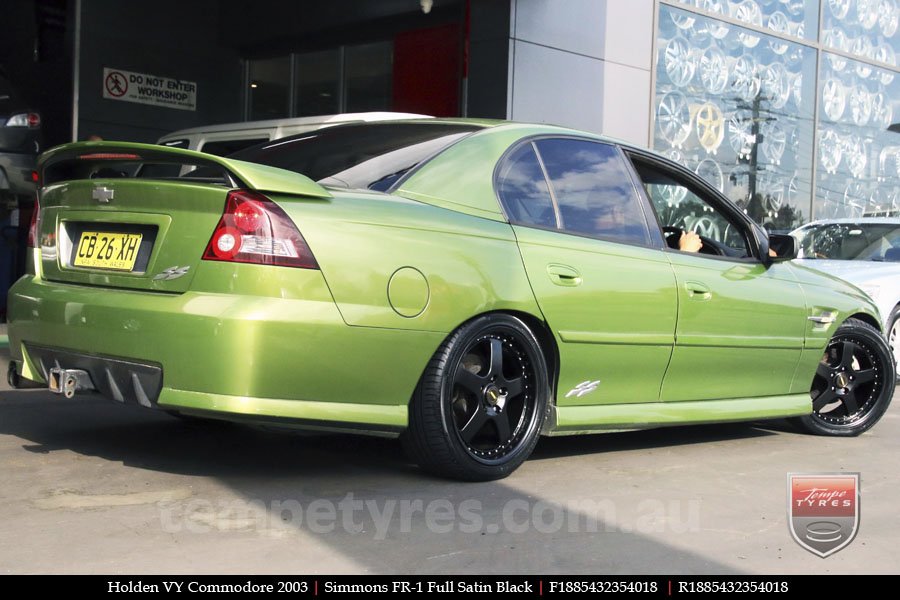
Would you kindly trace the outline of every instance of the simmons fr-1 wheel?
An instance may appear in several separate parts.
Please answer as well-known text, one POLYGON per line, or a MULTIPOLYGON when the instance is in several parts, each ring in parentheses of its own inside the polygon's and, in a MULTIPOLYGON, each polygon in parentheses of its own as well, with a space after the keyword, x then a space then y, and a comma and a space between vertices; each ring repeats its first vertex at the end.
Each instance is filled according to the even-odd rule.
POLYGON ((522 321, 509 315, 493 314, 477 318, 461 327, 443 343, 425 369, 410 405, 409 426, 402 439, 410 457, 425 469, 442 476, 471 481, 493 480, 507 476, 531 454, 537 442, 549 405, 549 387, 546 361, 536 337, 522 321))
POLYGON ((830 341, 816 371, 810 393, 812 400, 812 414, 794 419, 795 423, 807 432, 824 435, 845 436, 856 436, 872 427, 886 411, 892 399, 895 382, 895 367, 893 355, 883 336, 871 325, 855 319, 849 319, 839 327, 830 341))

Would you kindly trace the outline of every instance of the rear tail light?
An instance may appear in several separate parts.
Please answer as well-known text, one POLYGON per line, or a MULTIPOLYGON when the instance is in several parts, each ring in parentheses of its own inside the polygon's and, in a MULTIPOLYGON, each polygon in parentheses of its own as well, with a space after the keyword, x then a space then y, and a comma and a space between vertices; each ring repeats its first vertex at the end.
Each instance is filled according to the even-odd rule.
POLYGON ((207 260, 285 266, 312 269, 318 269, 318 265, 303 237, 294 224, 279 206, 258 192, 245 190, 234 190, 228 193, 224 212, 202 257, 207 260))
POLYGON ((39 237, 38 233, 40 220, 40 207, 38 197, 35 195, 35 199, 30 224, 27 242, 28 247, 33 248, 37 248, 38 246, 39 237))
POLYGON ((37 113, 30 112, 28 113, 21 113, 10 116, 5 125, 9 127, 23 127, 36 128, 40 126, 41 122, 41 116, 37 113))

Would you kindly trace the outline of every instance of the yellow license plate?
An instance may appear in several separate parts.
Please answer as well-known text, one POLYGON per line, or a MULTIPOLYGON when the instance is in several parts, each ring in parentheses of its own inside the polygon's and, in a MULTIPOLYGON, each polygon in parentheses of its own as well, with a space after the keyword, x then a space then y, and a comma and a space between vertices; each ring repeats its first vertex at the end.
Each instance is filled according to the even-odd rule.
POLYGON ((142 234, 100 232, 84 231, 80 237, 74 261, 74 266, 127 271, 133 270, 138 254, 142 238, 142 234))

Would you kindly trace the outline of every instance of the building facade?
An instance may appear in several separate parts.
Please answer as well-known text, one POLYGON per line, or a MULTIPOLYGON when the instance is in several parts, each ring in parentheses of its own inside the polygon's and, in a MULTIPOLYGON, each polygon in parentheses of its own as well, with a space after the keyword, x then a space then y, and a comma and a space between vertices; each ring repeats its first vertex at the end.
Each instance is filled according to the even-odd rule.
POLYGON ((696 171, 769 229, 786 231, 815 218, 900 215, 900 135, 890 127, 900 119, 900 72, 898 68, 900 8, 896 0, 598 0, 474 0, 440 27, 400 33, 379 42, 310 51, 248 62, 246 87, 252 93, 259 77, 286 83, 273 101, 247 102, 247 118, 367 109, 427 111, 443 115, 484 116, 553 123, 590 130, 651 147, 696 171), (429 104, 408 92, 425 87, 444 102, 429 104), (504 51, 496 42, 506 37, 506 60, 493 56, 478 44, 493 40, 492 51, 504 51), (425 47, 431 64, 408 64, 425 47), (472 70, 485 74, 483 79, 469 77, 472 70), (463 64, 450 60, 462 52, 463 64), (496 110, 505 99, 505 114, 496 110))
POLYGON ((770 229, 787 230, 815 218, 900 215, 900 80, 896 57, 900 49, 898 0, 378 0, 339 0, 299 3, 276 0, 160 0, 123 3, 112 0, 19 0, 12 20, 0 28, 1 61, 9 77, 30 86, 47 117, 45 139, 55 143, 91 136, 152 142, 171 130, 224 122, 372 110, 384 110, 555 123, 601 133, 653 148, 696 171, 770 229), (36 60, 48 32, 60 38, 51 63, 36 60), (21 26, 31 13, 39 15, 35 28, 21 26), (172 85, 183 102, 166 102, 172 85), (42 14, 55 15, 50 29, 42 14), (121 86, 132 77, 127 95, 121 86))
POLYGON ((900 81, 896 58, 900 48, 897 0, 655 0, 619 1, 519 0, 512 2, 511 64, 509 116, 515 119, 553 121, 600 131, 650 146, 696 171, 770 229, 787 230, 814 218, 900 215, 900 140, 894 123, 900 119, 900 81))

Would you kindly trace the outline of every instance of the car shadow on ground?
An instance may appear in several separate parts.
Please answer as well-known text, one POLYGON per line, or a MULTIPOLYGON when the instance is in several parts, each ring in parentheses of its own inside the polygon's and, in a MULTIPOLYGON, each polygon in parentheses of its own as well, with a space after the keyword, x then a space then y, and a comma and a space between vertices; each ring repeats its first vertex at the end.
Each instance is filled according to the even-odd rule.
POLYGON ((32 443, 23 446, 27 451, 41 453, 65 450, 115 461, 131 466, 174 474, 220 477, 251 473, 260 477, 295 476, 299 474, 310 476, 358 466, 365 469, 404 470, 405 466, 399 444, 394 440, 345 435, 273 432, 249 426, 214 420, 184 420, 159 411, 117 404, 98 397, 77 397, 71 400, 50 396, 44 391, 0 391, 0 433, 14 435, 32 443))
MULTIPOLYGON (((678 500, 677 515, 634 512, 641 499, 659 504, 662 491, 649 488, 620 497, 593 483, 571 495, 552 488, 530 487, 549 475, 537 462, 502 481, 467 484, 430 477, 406 459, 397 440, 348 435, 275 432, 223 422, 191 422, 158 412, 90 397, 68 400, 37 391, 0 391, 0 434, 14 436, 28 453, 72 452, 159 474, 122 471, 112 464, 104 468, 99 492, 92 479, 69 481, 80 489, 61 491, 65 494, 107 493, 145 479, 152 486, 188 485, 196 490, 185 500, 159 504, 148 513, 156 528, 189 544, 201 533, 209 543, 238 531, 318 544, 352 564, 357 573, 495 573, 626 572, 733 573, 737 569, 677 541, 698 532, 701 524, 690 521, 691 497, 678 500), (337 525, 326 531, 316 531, 290 507, 309 509, 316 502, 337 513, 337 525), (350 526, 345 526, 340 506, 351 495, 361 505, 350 526), (438 502, 452 513, 450 521, 429 521, 426 508, 438 502), (211 478, 231 490, 215 492, 195 478, 211 478), (678 530, 668 530, 672 517, 681 523, 678 530), (404 503, 415 512, 404 521, 404 503)), ((715 428, 695 427, 542 440, 534 457, 541 463, 554 457, 689 444, 697 444, 765 435, 750 426, 732 425, 715 428)), ((37 502, 55 501, 60 490, 40 490, 37 502)))
MULTIPOLYGON (((432 478, 416 468, 405 456, 397 440, 356 435, 321 433, 231 423, 224 421, 179 418, 159 411, 117 404, 98 397, 80 397, 70 400, 35 391, 0 391, 0 433, 31 441, 22 447, 29 452, 44 453, 64 450, 121 462, 126 465, 174 474, 221 477, 251 473, 262 478, 305 476, 351 471, 432 478)), ((681 426, 638 431, 542 438, 532 457, 540 459, 697 444, 775 435, 748 422, 712 426, 681 426)))
MULTIPOLYGON (((419 470, 404 455, 397 440, 348 435, 274 432, 223 422, 190 422, 156 411, 122 405, 96 397, 61 398, 42 390, 0 391, 0 432, 12 461, 6 466, 13 510, 32 527, 43 519, 97 530, 96 559, 77 564, 106 572, 115 564, 127 565, 128 572, 158 572, 160 563, 137 554, 120 556, 102 540, 121 535, 120 520, 126 509, 72 507, 70 500, 92 507, 120 493, 182 491, 181 499, 132 509, 148 544, 187 565, 201 549, 257 540, 257 548, 295 562, 275 561, 267 568, 277 571, 380 573, 647 573, 739 573, 744 552, 768 552, 758 517, 730 515, 730 498, 767 486, 772 469, 762 465, 785 444, 773 443, 761 455, 755 442, 794 430, 784 421, 673 427, 650 430, 543 439, 521 469, 503 481, 467 484, 432 477, 419 470), (310 509, 316 502, 338 515, 337 526, 320 533, 283 506, 310 509), (454 515, 447 530, 445 521, 430 525, 421 508, 447 502, 454 515), (359 529, 343 526, 340 505, 349 495, 366 508, 353 518, 359 529), (404 522, 402 504, 419 507, 419 513, 404 522), (464 529, 473 523, 462 507, 476 506, 477 527, 464 529), (58 512, 35 516, 48 501, 58 512), (332 562, 308 562, 322 552, 332 562), (724 536, 728 543, 709 545, 724 536)), ((831 448, 836 442, 800 437, 799 444, 786 440, 790 446, 831 448)), ((217 573, 229 567, 211 559, 206 569, 217 573)), ((764 527, 783 527, 775 518, 764 527)), ((786 458, 775 459, 776 472, 786 458)))
POLYGON ((739 422, 710 425, 671 426, 642 430, 544 438, 538 445, 532 457, 537 458, 557 458, 566 456, 669 447, 769 436, 775 434, 760 427, 769 427, 764 423, 739 422))

